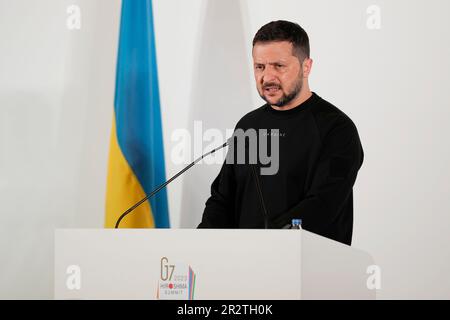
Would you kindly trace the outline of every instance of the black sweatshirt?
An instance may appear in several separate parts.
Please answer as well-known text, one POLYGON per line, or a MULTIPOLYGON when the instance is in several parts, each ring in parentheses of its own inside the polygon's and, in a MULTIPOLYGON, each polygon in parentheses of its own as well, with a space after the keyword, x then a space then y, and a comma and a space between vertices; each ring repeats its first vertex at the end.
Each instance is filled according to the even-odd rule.
MULTIPOLYGON (((352 188, 355 182, 357 173, 363 162, 363 151, 357 130, 352 120, 337 108, 314 93, 311 97, 295 108, 285 111, 277 111, 267 104, 245 115, 235 127, 245 130, 250 129, 279 129, 279 169, 275 175, 261 175, 257 169, 262 193, 268 216, 269 228, 281 228, 296 218, 302 219, 302 228, 337 241, 350 245, 352 240, 353 218, 353 201, 352 188)), ((250 164, 232 164, 224 163, 219 174, 212 184, 210 197, 207 201, 202 220, 198 228, 264 228, 264 213, 250 164)))

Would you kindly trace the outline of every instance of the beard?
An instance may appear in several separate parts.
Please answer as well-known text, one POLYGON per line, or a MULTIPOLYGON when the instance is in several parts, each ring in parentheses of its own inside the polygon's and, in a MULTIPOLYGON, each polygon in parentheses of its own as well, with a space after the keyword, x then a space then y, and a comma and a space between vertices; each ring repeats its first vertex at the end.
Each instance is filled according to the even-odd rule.
POLYGON ((277 87, 281 90, 282 89, 280 85, 270 82, 263 84, 262 88, 262 92, 259 93, 262 99, 273 106, 282 107, 288 104, 296 98, 300 92, 302 88, 303 84, 303 80, 301 76, 299 76, 294 86, 291 91, 286 94, 283 91, 283 95, 274 103, 270 103, 263 93, 265 88, 270 87, 277 87))

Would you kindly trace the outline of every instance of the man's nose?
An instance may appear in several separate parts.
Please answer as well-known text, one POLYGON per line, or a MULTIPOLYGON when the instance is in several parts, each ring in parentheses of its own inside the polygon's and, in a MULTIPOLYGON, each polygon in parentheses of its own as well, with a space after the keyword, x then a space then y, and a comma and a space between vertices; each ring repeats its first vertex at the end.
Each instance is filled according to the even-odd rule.
POLYGON ((263 83, 272 82, 276 80, 276 72, 272 69, 274 68, 266 68, 264 71, 262 79, 263 81, 263 83))

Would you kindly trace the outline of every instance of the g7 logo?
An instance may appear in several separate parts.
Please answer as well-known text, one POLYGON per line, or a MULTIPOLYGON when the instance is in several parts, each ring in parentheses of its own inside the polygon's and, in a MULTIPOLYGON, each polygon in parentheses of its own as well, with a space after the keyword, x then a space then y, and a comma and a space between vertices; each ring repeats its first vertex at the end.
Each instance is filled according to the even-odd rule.
POLYGON ((171 280, 175 267, 174 265, 168 265, 168 259, 167 257, 163 257, 162 259, 161 257, 161 280, 164 281, 171 280))

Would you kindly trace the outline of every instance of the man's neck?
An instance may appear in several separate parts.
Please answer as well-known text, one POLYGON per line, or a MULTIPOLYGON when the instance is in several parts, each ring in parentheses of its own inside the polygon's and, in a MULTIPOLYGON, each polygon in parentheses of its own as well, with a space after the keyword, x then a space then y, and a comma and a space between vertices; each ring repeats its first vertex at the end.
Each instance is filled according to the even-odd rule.
POLYGON ((309 88, 306 89, 301 91, 299 95, 293 100, 288 104, 280 107, 278 106, 271 105, 272 108, 278 111, 286 111, 294 108, 298 106, 304 102, 312 96, 312 93, 309 88))

